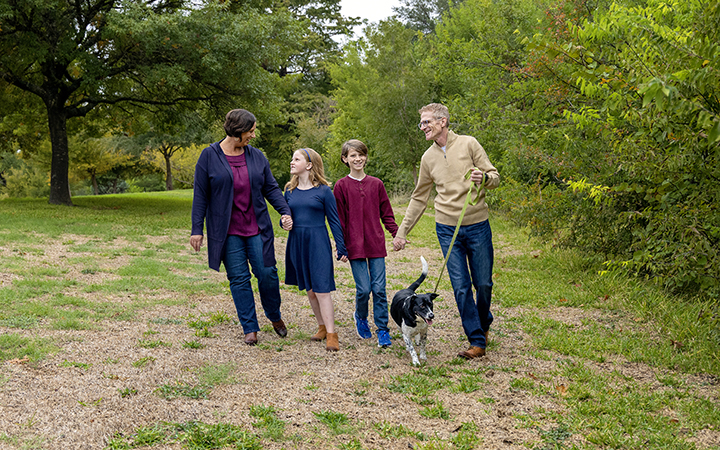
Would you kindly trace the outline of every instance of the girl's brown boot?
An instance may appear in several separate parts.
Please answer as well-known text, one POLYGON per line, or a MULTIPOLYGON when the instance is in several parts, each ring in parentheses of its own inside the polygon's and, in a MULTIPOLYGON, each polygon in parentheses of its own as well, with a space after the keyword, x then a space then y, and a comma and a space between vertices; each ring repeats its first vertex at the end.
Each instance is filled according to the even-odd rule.
POLYGON ((336 333, 327 333, 326 350, 329 351, 339 351, 339 347, 338 334, 336 333))
POLYGON ((325 325, 320 325, 318 330, 317 333, 309 338, 313 341, 321 341, 325 339, 327 334, 326 327, 325 325))

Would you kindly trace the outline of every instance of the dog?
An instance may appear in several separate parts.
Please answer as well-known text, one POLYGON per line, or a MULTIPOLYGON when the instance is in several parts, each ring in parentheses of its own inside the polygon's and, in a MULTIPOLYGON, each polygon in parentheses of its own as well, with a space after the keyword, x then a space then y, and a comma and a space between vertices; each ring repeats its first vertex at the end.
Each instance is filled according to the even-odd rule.
POLYGON ((433 293, 419 294, 415 292, 428 275, 428 263, 421 255, 422 269, 422 275, 407 288, 399 291, 394 295, 391 306, 391 316, 401 329, 406 348, 412 359, 412 363, 416 366, 420 364, 420 360, 427 360, 426 347, 428 326, 432 324, 434 318, 433 301, 439 294, 433 293))

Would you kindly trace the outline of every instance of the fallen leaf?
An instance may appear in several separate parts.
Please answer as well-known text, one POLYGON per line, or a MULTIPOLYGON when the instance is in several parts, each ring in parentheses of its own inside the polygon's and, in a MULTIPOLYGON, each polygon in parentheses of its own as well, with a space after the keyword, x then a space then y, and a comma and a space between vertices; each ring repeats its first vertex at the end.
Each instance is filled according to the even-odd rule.
POLYGON ((24 363, 29 362, 29 358, 28 356, 24 356, 24 357, 20 359, 14 358, 16 359, 7 360, 8 363, 15 364, 20 364, 24 363))
POLYGON ((568 394, 567 393, 568 387, 563 384, 561 384, 556 386, 556 389, 560 395, 564 396, 568 394))

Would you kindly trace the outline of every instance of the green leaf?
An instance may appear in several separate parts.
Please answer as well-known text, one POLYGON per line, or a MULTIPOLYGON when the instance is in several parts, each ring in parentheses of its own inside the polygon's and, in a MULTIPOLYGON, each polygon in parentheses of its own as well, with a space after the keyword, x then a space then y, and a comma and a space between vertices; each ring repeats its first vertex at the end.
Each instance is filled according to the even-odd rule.
POLYGON ((720 121, 715 121, 714 125, 711 129, 708 136, 708 142, 709 144, 713 144, 719 140, 720 136, 720 121))

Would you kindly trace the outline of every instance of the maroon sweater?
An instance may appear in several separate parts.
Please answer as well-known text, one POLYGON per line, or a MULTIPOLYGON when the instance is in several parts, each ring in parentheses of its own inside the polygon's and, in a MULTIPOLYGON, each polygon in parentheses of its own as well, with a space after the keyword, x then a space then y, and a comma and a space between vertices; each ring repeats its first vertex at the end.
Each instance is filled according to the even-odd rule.
POLYGON ((367 175, 362 180, 358 181, 347 176, 337 181, 333 189, 349 259, 358 259, 386 257, 385 235, 381 225, 383 224, 387 230, 394 238, 397 233, 398 227, 395 221, 393 211, 384 186, 380 179, 367 175))

